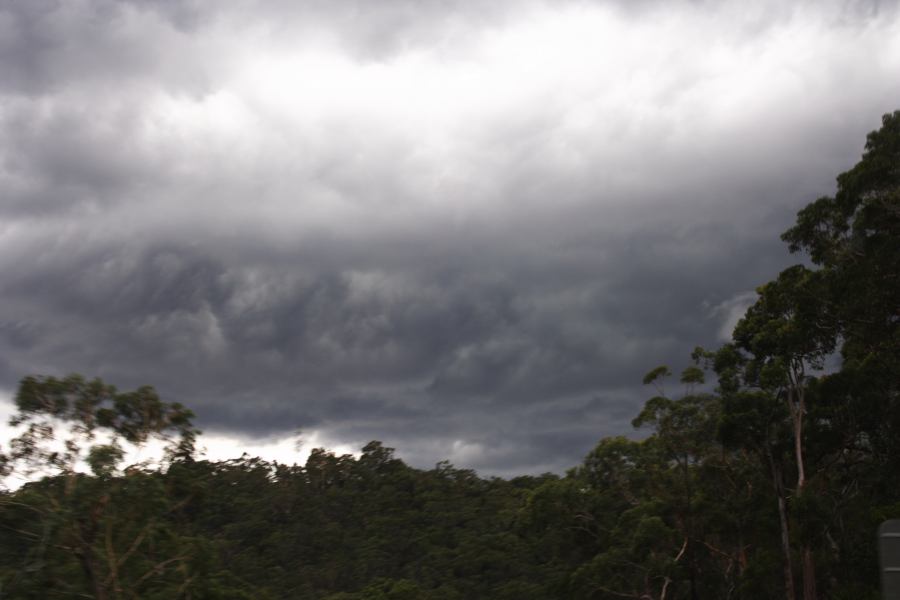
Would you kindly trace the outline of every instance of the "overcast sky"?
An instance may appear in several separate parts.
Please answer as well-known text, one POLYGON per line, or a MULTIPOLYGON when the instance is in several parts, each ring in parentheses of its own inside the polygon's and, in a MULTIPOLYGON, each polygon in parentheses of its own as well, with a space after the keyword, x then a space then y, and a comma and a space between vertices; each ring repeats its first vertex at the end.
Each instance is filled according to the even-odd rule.
POLYGON ((420 468, 444 459, 484 474, 532 473, 573 467, 603 435, 635 435, 629 423, 651 391, 639 385, 643 373, 662 363, 682 369, 695 345, 721 344, 759 285, 796 260, 778 239, 801 206, 834 189, 834 177, 854 164, 882 114, 900 108, 900 12, 894 2, 838 2, 347 0, 203 2, 199 0, 0 0, 0 388, 7 401, 23 375, 80 372, 128 388, 147 383, 195 410, 211 444, 277 449, 290 461, 290 436, 301 430, 308 444, 351 449, 377 438, 420 468))

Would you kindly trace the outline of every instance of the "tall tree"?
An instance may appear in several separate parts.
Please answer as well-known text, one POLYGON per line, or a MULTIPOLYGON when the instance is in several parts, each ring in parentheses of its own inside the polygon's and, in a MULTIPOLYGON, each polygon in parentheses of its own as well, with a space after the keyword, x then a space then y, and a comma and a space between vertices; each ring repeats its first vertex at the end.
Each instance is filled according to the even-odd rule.
POLYGON ((830 308, 830 312, 843 337, 845 358, 857 362, 871 360, 889 370, 896 381, 900 380, 900 280, 900 110, 883 116, 881 129, 869 133, 862 158, 852 169, 838 176, 836 194, 832 197, 822 197, 800 211, 795 225, 782 235, 792 252, 805 252, 819 269, 826 283, 824 297, 830 308))
MULTIPOLYGON (((785 470, 780 464, 769 434, 756 438, 764 442, 778 497, 788 598, 793 598, 789 540, 798 536, 804 600, 818 597, 815 552, 809 521, 822 497, 835 495, 829 487, 835 477, 825 472, 842 465, 850 472, 848 457, 870 452, 896 464, 900 426, 898 387, 900 380, 900 111, 884 116, 882 129, 869 134, 862 160, 849 171, 838 176, 836 196, 820 198, 799 212, 796 225, 783 234, 792 252, 807 251, 814 267, 797 265, 782 272, 775 280, 757 289, 760 297, 734 329, 733 344, 719 352, 720 382, 725 382, 727 410, 730 398, 757 399, 762 410, 755 412, 757 428, 777 434, 771 419, 778 414, 765 404, 774 398, 785 406, 793 449, 792 469, 796 475, 793 487, 783 490, 785 470), (841 416, 840 404, 858 404, 861 396, 867 399, 875 419, 846 436, 835 430, 841 416), (837 372, 824 373, 824 362, 840 347, 842 362, 837 372), (789 535, 785 503, 790 497, 798 533, 789 535), (818 467, 811 468, 810 448, 815 448, 818 467), (814 396, 819 406, 809 405, 814 396)), ((839 551, 836 541, 828 539, 833 554, 839 551)))
MULTIPOLYGON (((799 499, 807 492, 808 470, 804 432, 808 410, 807 392, 813 372, 822 370, 825 358, 833 351, 836 343, 836 329, 830 325, 825 305, 822 301, 822 280, 819 274, 798 265, 783 271, 776 280, 758 288, 759 297, 736 326, 733 336, 737 348, 747 353, 749 359, 744 366, 744 381, 774 396, 784 403, 789 415, 793 442, 796 479, 793 494, 799 499)), ((806 540, 801 549, 803 600, 817 600, 815 565, 812 543, 806 540)))
POLYGON ((865 409, 874 417, 869 435, 874 450, 893 467, 899 467, 896 457, 900 456, 900 436, 895 434, 900 428, 900 110, 883 116, 881 129, 869 133, 862 158, 852 169, 838 176, 836 195, 818 199, 799 212, 796 224, 782 235, 792 252, 805 252, 818 268, 817 273, 821 280, 820 294, 828 316, 828 326, 835 328, 841 341, 842 364, 840 377, 853 384, 843 386, 860 398, 859 390, 866 390, 869 400, 865 409))

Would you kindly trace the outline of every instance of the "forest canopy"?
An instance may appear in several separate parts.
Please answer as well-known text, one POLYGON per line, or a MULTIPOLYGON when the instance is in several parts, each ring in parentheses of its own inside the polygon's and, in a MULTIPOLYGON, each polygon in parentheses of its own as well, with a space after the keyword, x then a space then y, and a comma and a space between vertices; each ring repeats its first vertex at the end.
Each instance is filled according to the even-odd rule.
POLYGON ((757 289, 757 299, 736 326, 730 342, 718 348, 695 348, 678 378, 679 394, 665 395, 661 381, 675 376, 670 366, 653 367, 643 380, 652 395, 632 423, 643 438, 607 437, 566 474, 487 479, 445 462, 430 470, 412 469, 376 440, 365 446, 358 457, 314 449, 304 465, 285 465, 248 456, 218 463, 197 458, 194 448, 198 433, 189 408, 162 400, 150 386, 124 392, 101 380, 78 377, 26 376, 19 385, 12 423, 20 434, 2 447, 0 474, 43 475, 15 490, 0 491, 0 597, 15 599, 89 597, 97 600, 143 598, 237 599, 296 598, 328 600, 409 599, 755 599, 878 599, 878 573, 874 531, 882 520, 900 517, 900 260, 900 111, 883 116, 882 127, 869 135, 859 164, 838 176, 836 193, 806 205, 782 237, 800 261, 757 289), (143 445, 156 438, 167 445, 162 465, 125 465, 125 447, 143 445))

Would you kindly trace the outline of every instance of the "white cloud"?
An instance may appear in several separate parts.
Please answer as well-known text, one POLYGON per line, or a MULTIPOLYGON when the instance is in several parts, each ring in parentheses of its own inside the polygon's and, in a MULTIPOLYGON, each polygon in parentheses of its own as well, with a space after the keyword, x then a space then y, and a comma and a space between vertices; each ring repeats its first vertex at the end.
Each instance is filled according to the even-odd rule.
POLYGON ((315 430, 301 432, 293 436, 280 436, 258 439, 220 433, 203 434, 199 439, 200 456, 210 461, 222 461, 241 457, 245 453, 249 456, 288 465, 297 464, 304 465, 312 449, 323 448, 339 455, 344 454, 359 455, 360 449, 329 438, 322 432, 315 430))
MULTIPOLYGON (((210 433, 198 437, 197 458, 213 461, 223 461, 241 458, 243 454, 288 465, 298 464, 303 465, 313 449, 324 448, 339 455, 344 454, 359 455, 359 448, 352 447, 330 438, 321 431, 311 430, 293 435, 258 438, 222 433, 210 433)), ((158 465, 163 457, 164 443, 156 439, 152 439, 139 448, 125 443, 126 453, 121 464, 122 468, 144 462, 151 466, 158 465)), ((0 451, 9 451, 9 442, 21 431, 9 425, 9 420, 16 412, 10 392, 4 392, 0 397, 0 451)), ((18 470, 0 483, 8 489, 16 489, 28 481, 54 472, 50 471, 39 471, 29 476, 18 470)), ((75 466, 78 472, 89 472, 87 464, 83 462, 75 466)), ((94 443, 101 443, 109 438, 100 434, 94 443)), ((58 431, 66 428, 56 427, 58 431)))

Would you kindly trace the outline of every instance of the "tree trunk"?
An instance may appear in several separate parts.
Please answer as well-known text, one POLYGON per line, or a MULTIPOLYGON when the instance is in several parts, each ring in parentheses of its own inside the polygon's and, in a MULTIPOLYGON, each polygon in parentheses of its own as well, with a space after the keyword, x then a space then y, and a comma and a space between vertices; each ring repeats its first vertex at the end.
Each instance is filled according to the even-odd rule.
POLYGON ((687 531, 686 542, 686 550, 688 559, 690 596, 690 600, 698 600, 696 580, 697 567, 695 554, 693 548, 692 540, 695 536, 694 527, 694 522, 692 509, 693 493, 690 477, 689 462, 689 455, 686 453, 683 458, 682 469, 682 474, 686 492, 686 527, 687 531))
POLYGON ((774 460, 771 449, 767 443, 766 452, 770 467, 777 499, 783 558, 783 575, 785 588, 786 600, 795 600, 795 593, 788 521, 785 495, 781 472, 774 460))
POLYGON ((797 465, 797 484, 796 488, 797 496, 801 495, 806 482, 803 446, 803 422, 805 411, 805 392, 803 385, 804 369, 802 363, 792 366, 789 375, 789 385, 787 391, 787 402, 792 422, 793 430, 795 456, 797 465))
POLYGON ((815 565, 812 548, 806 543, 802 550, 803 600, 817 600, 816 578, 815 571, 815 565))
POLYGON ((784 556, 783 573, 786 595, 787 600, 795 600, 795 596, 792 565, 790 544, 785 497, 779 493, 778 498, 779 519, 780 521, 782 550, 784 556))
POLYGON ((79 558, 83 570, 88 580, 90 586, 93 591, 95 600, 107 600, 108 596, 95 558, 91 549, 87 549, 87 551, 80 554, 79 558))
POLYGON ((79 525, 76 533, 79 544, 77 554, 83 570, 87 578, 90 587, 93 591, 95 600, 107 600, 109 596, 94 547, 101 512, 109 500, 109 495, 104 495, 92 508, 90 521, 79 525))
MULTIPOLYGON (((802 362, 792 368, 790 387, 788 391, 788 403, 792 418, 795 454, 798 472, 795 493, 795 497, 800 498, 805 492, 806 483, 805 464, 803 449, 803 421, 806 410, 805 405, 805 391, 803 387, 803 378, 804 372, 802 362)), ((803 600, 817 600, 815 564, 812 548, 808 542, 804 542, 801 551, 801 559, 803 600)))

